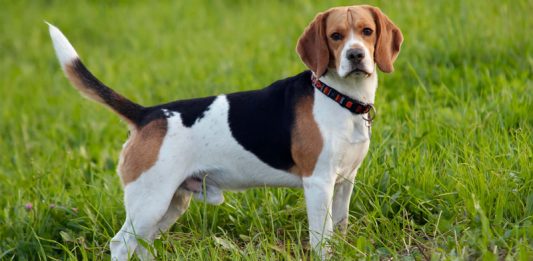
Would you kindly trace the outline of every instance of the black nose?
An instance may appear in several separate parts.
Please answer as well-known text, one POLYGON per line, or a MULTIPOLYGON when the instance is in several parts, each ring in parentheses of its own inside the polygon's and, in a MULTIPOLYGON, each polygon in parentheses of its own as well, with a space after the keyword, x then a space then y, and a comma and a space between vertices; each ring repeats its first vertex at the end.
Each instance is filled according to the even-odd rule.
POLYGON ((346 54, 346 58, 350 61, 356 63, 358 63, 362 61, 365 56, 364 51, 363 49, 359 48, 355 48, 353 49, 349 49, 346 54))

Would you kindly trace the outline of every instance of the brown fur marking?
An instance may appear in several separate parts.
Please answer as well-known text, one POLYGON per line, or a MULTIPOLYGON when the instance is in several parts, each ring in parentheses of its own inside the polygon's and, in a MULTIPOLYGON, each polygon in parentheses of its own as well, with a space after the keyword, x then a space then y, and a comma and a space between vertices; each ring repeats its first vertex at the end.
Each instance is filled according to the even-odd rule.
POLYGON ((87 87, 80 77, 79 77, 75 68, 72 64, 70 64, 65 66, 65 73, 67 77, 72 83, 76 88, 78 90, 85 96, 90 99, 104 104, 107 105, 99 95, 92 89, 87 87))
POLYGON ((298 101, 295 108, 295 121, 291 135, 291 152, 295 165, 288 171, 306 177, 311 176, 323 147, 323 140, 317 124, 313 116, 313 104, 314 100, 313 96, 305 96, 298 101))
POLYGON ((167 119, 157 119, 138 130, 133 130, 129 139, 121 154, 121 156, 118 169, 123 183, 125 185, 135 180, 145 171, 152 167, 158 159, 160 148, 167 131, 167 119))
POLYGON ((374 53, 374 47, 376 38, 374 33, 370 36, 365 36, 362 34, 362 30, 367 27, 375 31, 376 27, 371 13, 366 8, 359 6, 352 6, 350 7, 342 7, 331 9, 326 24, 326 32, 328 36, 334 33, 339 33, 343 36, 342 40, 335 41, 328 37, 328 46, 329 46, 332 58, 330 61, 330 67, 334 67, 338 69, 340 66, 342 50, 345 44, 350 38, 350 34, 352 33, 356 36, 361 38, 372 56, 374 53))
POLYGON ((393 64, 399 52, 403 37, 398 27, 384 14, 378 8, 364 5, 358 6, 336 7, 319 14, 314 19, 299 38, 297 46, 297 51, 304 63, 319 77, 325 73, 328 67, 338 69, 340 65, 342 50, 351 33, 363 40, 363 44, 367 47, 378 66, 384 72, 391 72, 393 69, 393 64), (363 29, 368 27, 373 30, 373 34, 369 36, 362 35, 363 29), (334 40, 330 38, 333 33, 338 33, 343 36, 341 40, 334 40))

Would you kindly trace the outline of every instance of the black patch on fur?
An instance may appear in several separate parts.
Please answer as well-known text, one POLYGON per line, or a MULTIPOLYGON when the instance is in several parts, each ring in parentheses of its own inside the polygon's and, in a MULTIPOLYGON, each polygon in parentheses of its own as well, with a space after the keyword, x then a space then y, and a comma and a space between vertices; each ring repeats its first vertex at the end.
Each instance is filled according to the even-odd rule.
MULTIPOLYGON (((295 76, 275 82, 266 88, 259 90, 228 94, 229 110, 228 120, 230 129, 233 136, 241 146, 258 157, 261 161, 274 168, 282 170, 287 170, 294 166, 294 161, 291 154, 291 133, 295 118, 295 107, 300 98, 313 95, 314 91, 311 81, 311 71, 305 71, 295 76)), ((178 101, 143 109, 144 118, 140 124, 141 127, 156 119, 167 118, 175 111, 179 112, 186 127, 190 127, 202 117, 216 98, 216 96, 178 101)))
POLYGON ((195 122, 202 118, 205 114, 211 104, 212 104, 216 97, 212 96, 210 97, 200 98, 194 99, 175 101, 170 103, 154 106, 155 107, 146 108, 145 113, 145 117, 141 124, 143 126, 154 120, 162 118, 167 118, 173 116, 172 111, 175 111, 180 113, 183 125, 189 128, 193 126, 195 122), (168 110, 167 114, 162 110, 168 110))
POLYGON ((131 101, 117 93, 97 79, 85 66, 77 57, 70 65, 66 65, 72 67, 73 71, 80 80, 84 88, 92 90, 109 106, 118 113, 122 115, 136 125, 144 118, 142 113, 144 109, 143 107, 131 101))
POLYGON ((262 161, 274 168, 283 170, 287 170, 295 165, 291 153, 291 130, 294 123, 295 105, 300 98, 305 96, 312 95, 314 90, 311 81, 311 71, 305 71, 295 76, 278 81, 263 89, 254 91, 235 93, 227 95, 229 103, 229 124, 233 137, 248 151, 254 154, 262 161))

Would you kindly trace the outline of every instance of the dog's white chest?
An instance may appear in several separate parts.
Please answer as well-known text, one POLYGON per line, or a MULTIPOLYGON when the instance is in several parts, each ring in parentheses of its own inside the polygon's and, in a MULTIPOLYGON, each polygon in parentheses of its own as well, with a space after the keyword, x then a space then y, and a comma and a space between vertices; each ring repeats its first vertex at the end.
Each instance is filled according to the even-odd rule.
POLYGON ((368 151, 370 140, 369 130, 361 115, 354 115, 350 112, 342 109, 339 105, 323 95, 315 95, 316 102, 314 112, 321 131, 324 137, 326 154, 329 155, 332 167, 338 177, 350 177, 355 174, 355 170, 361 163, 368 151))
POLYGON ((370 143, 368 129, 360 122, 356 120, 352 123, 352 128, 347 128, 345 133, 339 135, 334 137, 335 141, 334 140, 333 160, 335 171, 338 177, 353 178, 352 176, 356 174, 354 170, 358 168, 367 154, 370 143))

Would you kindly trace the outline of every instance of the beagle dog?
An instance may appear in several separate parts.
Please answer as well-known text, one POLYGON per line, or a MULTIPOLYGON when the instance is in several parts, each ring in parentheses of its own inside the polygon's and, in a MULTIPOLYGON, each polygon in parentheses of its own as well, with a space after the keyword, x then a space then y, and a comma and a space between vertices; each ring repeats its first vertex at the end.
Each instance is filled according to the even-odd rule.
POLYGON ((119 115, 128 124, 130 135, 121 152, 118 165, 118 172, 124 188, 125 222, 110 243, 112 259, 126 261, 134 250, 141 259, 151 259, 149 252, 136 241, 138 237, 150 242, 161 232, 166 231, 186 210, 192 197, 215 205, 224 202, 223 191, 269 186, 303 188, 306 202, 311 246, 324 259, 327 253, 327 242, 336 227, 342 232, 347 228, 349 204, 356 173, 369 148, 371 115, 377 86, 377 66, 382 72, 391 73, 403 40, 402 32, 380 9, 370 6, 351 6, 333 8, 318 14, 305 30, 298 41, 296 51, 310 70, 275 82, 263 89, 195 99, 177 101, 149 107, 145 107, 131 101, 100 82, 84 65, 68 40, 57 28, 49 24, 50 33, 57 56, 68 79, 85 96, 103 104, 119 115))

